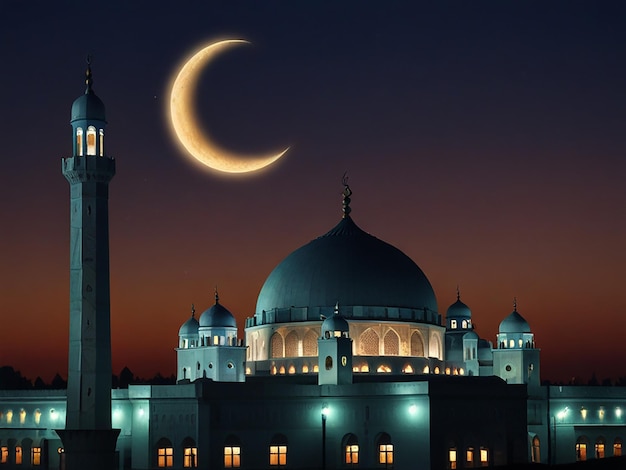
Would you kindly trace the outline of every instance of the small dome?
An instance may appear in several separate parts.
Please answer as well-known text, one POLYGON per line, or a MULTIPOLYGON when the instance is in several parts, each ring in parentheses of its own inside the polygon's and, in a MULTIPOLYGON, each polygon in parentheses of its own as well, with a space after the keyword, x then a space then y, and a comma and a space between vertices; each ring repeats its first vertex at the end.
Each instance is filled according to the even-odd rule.
POLYGON ((499 328, 499 333, 531 333, 530 327, 527 321, 515 310, 510 314, 500 323, 499 328))
POLYGON ((460 301, 460 300, 457 296, 457 301, 448 308, 446 315, 447 318, 460 318, 471 319, 471 311, 467 305, 460 301))
POLYGON ((183 336, 196 335, 198 334, 199 323, 197 319, 192 315, 179 329, 179 336, 183 336))
POLYGON ((237 327, 236 320, 230 311, 220 304, 218 296, 216 291, 215 298, 215 304, 201 314, 199 322, 199 327, 237 327))
POLYGON ((336 332, 349 333, 349 325, 347 321, 340 315, 334 314, 323 321, 321 328, 322 337, 324 337, 326 332, 336 332))
POLYGON ((93 91, 89 88, 86 93, 77 98, 72 105, 71 114, 71 122, 78 120, 94 120, 106 122, 105 113, 105 107, 102 101, 97 97, 93 91))
POLYGON ((477 334, 473 331, 469 331, 463 335, 463 340, 478 340, 479 338, 477 334))

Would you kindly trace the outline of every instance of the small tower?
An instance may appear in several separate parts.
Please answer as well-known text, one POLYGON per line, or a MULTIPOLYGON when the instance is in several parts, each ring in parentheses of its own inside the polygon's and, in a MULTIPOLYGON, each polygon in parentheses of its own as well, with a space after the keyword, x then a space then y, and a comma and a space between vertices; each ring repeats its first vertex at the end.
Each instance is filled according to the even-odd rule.
POLYGON ((528 384, 530 394, 532 388, 540 386, 540 350, 535 347, 534 336, 527 321, 517 312, 517 301, 514 299, 514 310, 500 323, 496 347, 493 351, 493 373, 512 384, 528 384))
POLYGON ((89 58, 87 64, 85 93, 73 102, 71 113, 73 151, 71 157, 62 159, 62 171, 70 186, 70 324, 66 427, 58 432, 63 442, 66 470, 98 468, 105 469, 116 468, 115 449, 119 429, 112 429, 111 416, 111 380, 112 374, 111 355, 108 203, 108 185, 115 173, 115 160, 104 153, 104 131, 106 124, 104 103, 94 94, 89 58))
POLYGON ((245 382, 245 360, 246 348, 237 337, 237 327, 235 318, 230 311, 220 304, 217 289, 215 289, 215 304, 201 314, 199 321, 195 319, 195 311, 192 306, 192 317, 185 322, 179 330, 179 346, 177 350, 177 381, 187 380, 191 381, 201 378, 205 378, 223 382, 245 382))
POLYGON ((479 375, 478 346, 479 336, 473 331, 472 318, 471 320, 472 313, 468 306, 460 300, 460 292, 457 286, 457 301, 449 307, 446 314, 446 330, 445 334, 446 348, 446 365, 457 373, 467 375, 479 375))
POLYGON ((323 385, 332 384, 336 385, 351 384, 353 380, 352 375, 352 340, 349 336, 349 327, 348 323, 339 313, 339 308, 337 304, 333 315, 327 318, 322 322, 321 331, 321 336, 318 340, 318 384, 323 385))

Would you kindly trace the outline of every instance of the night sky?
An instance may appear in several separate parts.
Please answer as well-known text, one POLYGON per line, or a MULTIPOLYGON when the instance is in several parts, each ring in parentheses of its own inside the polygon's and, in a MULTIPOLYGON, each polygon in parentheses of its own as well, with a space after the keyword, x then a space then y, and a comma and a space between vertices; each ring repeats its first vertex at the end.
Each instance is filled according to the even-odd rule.
POLYGON ((234 313, 240 325, 254 313, 257 296, 268 273, 290 252, 333 227, 341 217, 341 177, 347 170, 352 191, 352 217, 361 228, 401 249, 421 267, 434 287, 441 314, 455 301, 457 284, 481 337, 494 341, 499 322, 512 311, 514 296, 542 351, 542 378, 559 380, 626 376, 626 247, 626 3, 589 1, 331 2, 295 1, 203 2, 28 2, 0 1, 0 319, 0 364, 12 365, 24 375, 49 381, 56 372, 67 375, 69 268, 69 186, 61 173, 61 158, 71 156, 70 106, 84 90, 85 56, 91 53, 95 91, 107 107, 106 153, 116 158, 117 173, 110 186, 111 314, 114 373, 127 366, 139 377, 174 374, 178 327, 189 317, 194 302, 198 315, 213 304, 213 286, 218 285, 221 303, 234 313), (205 69, 197 96, 202 125, 222 146, 237 152, 268 153, 292 146, 285 157, 265 171, 242 177, 225 177, 192 164, 175 143, 166 114, 170 80, 183 58, 200 46, 222 38, 243 38, 253 43, 230 50, 205 69))

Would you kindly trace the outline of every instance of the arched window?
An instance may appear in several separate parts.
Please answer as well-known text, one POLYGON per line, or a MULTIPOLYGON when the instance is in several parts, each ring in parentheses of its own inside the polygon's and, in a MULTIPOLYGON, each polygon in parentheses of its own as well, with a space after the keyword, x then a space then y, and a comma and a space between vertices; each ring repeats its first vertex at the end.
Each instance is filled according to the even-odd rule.
POLYGON ((539 463, 541 462, 540 451, 540 439, 536 436, 532 439, 531 452, 531 462, 534 463, 539 463))
POLYGON ((1 446, 0 449, 0 463, 2 464, 6 464, 8 461, 8 446, 1 446))
POLYGON ((87 129, 86 142, 87 140, 87 155, 91 155, 95 156, 96 154, 96 130, 94 126, 89 126, 87 129))
POLYGON ((271 357, 276 358, 280 358, 284 357, 284 345, 282 336, 276 331, 271 338, 271 357))
POLYGON ((183 468, 193 468, 197 467, 197 454, 198 450, 194 440, 188 437, 183 440, 182 446, 183 448, 183 468))
POLYGON ((299 357, 298 348, 298 337, 296 331, 292 331, 288 333, 285 339, 285 357, 299 357))
POLYGON ((575 447, 576 453, 576 460, 579 461, 586 461, 587 459, 587 445, 588 441, 586 437, 582 436, 577 439, 575 447))
POLYGON ((410 354, 411 356, 424 357, 424 343, 421 336, 418 332, 413 332, 411 336, 411 342, 410 346, 411 350, 410 354))
POLYGON ((78 156, 83 156, 83 129, 79 127, 76 130, 76 150, 75 154, 78 156))
POLYGON ((480 466, 483 467, 488 467, 489 465, 489 449, 485 447, 480 447, 480 466))
POLYGON ((361 334, 359 344, 360 342, 360 355, 376 356, 380 355, 379 338, 378 334, 370 328, 361 334))
POLYGON ((40 466, 41 464, 41 447, 32 447, 31 450, 31 462, 32 466, 40 466))
POLYGON ((617 457, 622 455, 622 441, 619 437, 614 440, 613 447, 613 456, 617 457))
POLYGON ((456 446, 453 446, 449 448, 448 455, 448 469, 453 470, 457 469, 457 450, 456 446))
POLYGON ((395 356, 399 355, 399 338, 396 332, 390 329, 384 336, 384 354, 387 355, 395 355, 395 356))
POLYGON ((157 467, 162 468, 166 468, 173 467, 173 447, 171 441, 165 438, 161 438, 157 443, 157 467))
POLYGON ((388 466, 392 465, 394 460, 394 451, 392 442, 389 434, 385 433, 381 433, 378 437, 376 441, 376 446, 378 453, 378 463, 383 465, 388 466))
POLYGON ((358 441, 357 437, 353 434, 346 434, 342 440, 342 445, 344 452, 344 464, 351 466, 357 466, 359 462, 359 448, 358 441))
POLYGON ((603 437, 599 437, 596 439, 595 448, 595 457, 596 459, 600 459, 605 458, 605 440, 603 437))
POLYGON ((17 465, 21 465, 23 462, 22 447, 20 446, 16 446, 15 449, 15 464, 17 465))
POLYGON ((224 446, 224 468, 239 468, 241 465, 241 446, 240 441, 237 437, 233 436, 229 436, 226 440, 224 446))
POLYGON ((462 327, 463 329, 467 329, 468 325, 468 324, 467 320, 462 320, 462 327))
POLYGON ((466 448, 465 457, 465 467, 468 468, 472 468, 474 465, 474 448, 472 447, 468 447, 466 448))
POLYGON ((100 156, 104 156, 104 131, 105 130, 101 129, 99 131, 99 154, 100 156))
POLYGON ((287 439, 284 435, 280 434, 276 434, 272 439, 269 448, 269 458, 270 466, 276 466, 283 467, 287 465, 287 439))
POLYGON ((303 343, 303 356, 318 356, 317 345, 317 335, 314 331, 310 330, 306 332, 303 343))
POLYGON ((456 329, 457 327, 457 320, 455 319, 451 319, 450 321, 450 325, 451 329, 456 329))

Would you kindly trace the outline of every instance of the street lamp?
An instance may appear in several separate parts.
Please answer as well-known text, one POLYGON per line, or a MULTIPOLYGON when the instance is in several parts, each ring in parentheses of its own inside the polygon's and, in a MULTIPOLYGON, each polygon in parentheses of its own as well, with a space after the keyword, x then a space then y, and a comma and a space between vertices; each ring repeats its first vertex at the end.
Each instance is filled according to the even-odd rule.
POLYGON ((329 413, 329 408, 327 404, 323 404, 321 412, 322 426, 322 470, 326 470, 326 420, 329 413))

